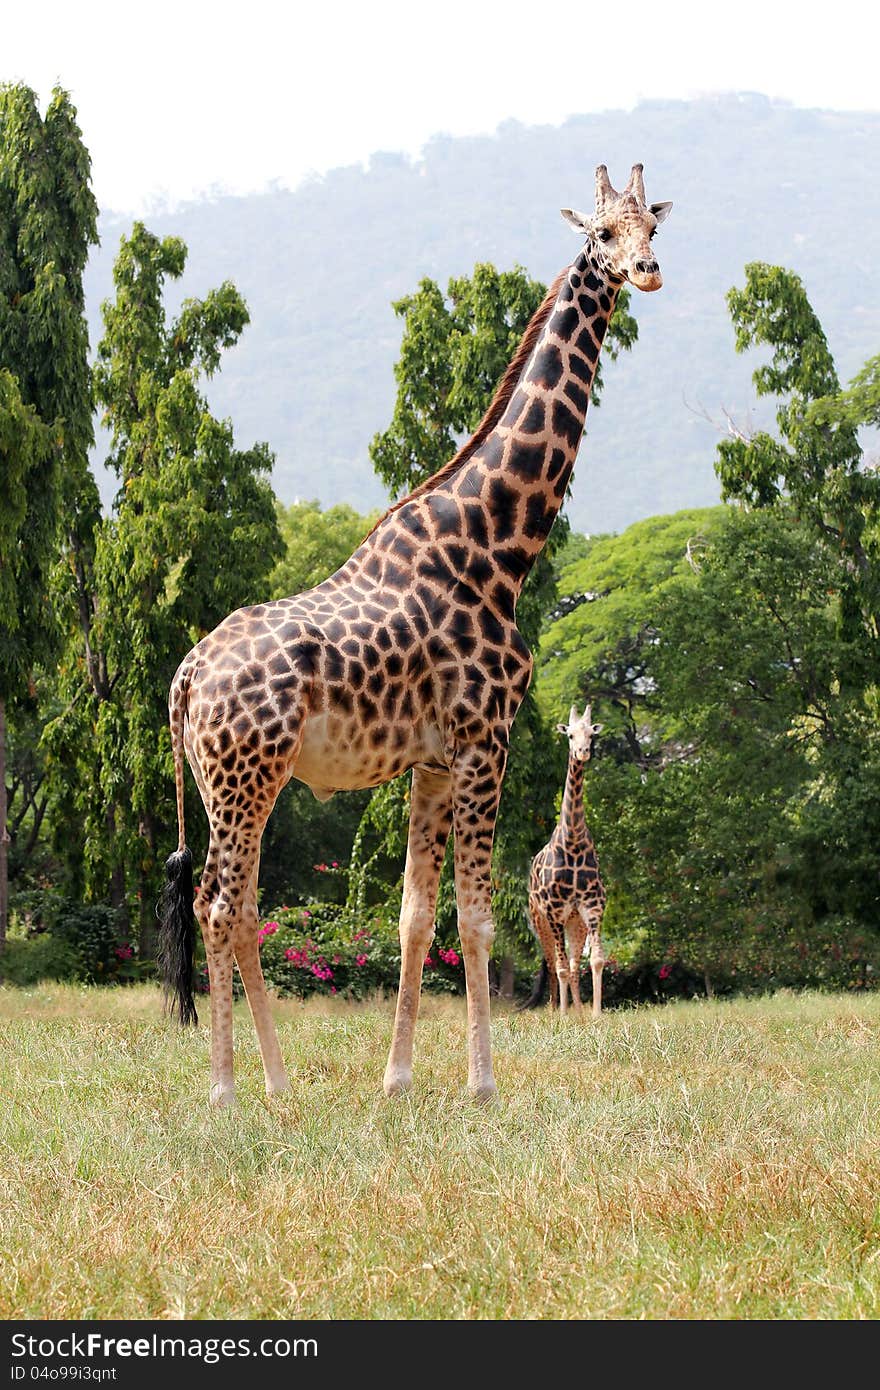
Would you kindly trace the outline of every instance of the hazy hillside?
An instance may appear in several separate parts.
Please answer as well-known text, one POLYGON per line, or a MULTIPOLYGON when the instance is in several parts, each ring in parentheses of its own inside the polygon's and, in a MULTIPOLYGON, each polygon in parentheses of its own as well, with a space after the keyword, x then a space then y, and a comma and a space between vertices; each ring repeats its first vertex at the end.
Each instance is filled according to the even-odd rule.
MULTIPOLYGON (((558 215, 561 205, 592 208, 593 167, 605 161, 617 186, 625 182, 632 162, 643 160, 649 199, 673 199, 674 212, 656 242, 666 285, 656 296, 633 295, 642 338, 632 355, 608 368, 603 406, 591 416, 575 479, 571 521, 583 531, 617 530, 644 516, 718 500, 712 462, 716 431, 693 407, 720 418, 722 406, 744 421, 750 404, 750 363, 736 356, 723 296, 752 258, 784 264, 802 274, 845 378, 880 348, 880 284, 875 231, 880 215, 880 115, 802 111, 747 94, 684 102, 649 102, 633 110, 570 118, 561 128, 504 124, 494 137, 432 139, 419 162, 379 153, 368 167, 342 168, 296 189, 243 198, 223 197, 145 219, 154 232, 183 236, 191 252, 183 293, 196 294, 230 277, 248 299, 253 321, 210 390, 213 405, 233 419, 241 445, 264 438, 277 453, 274 487, 284 501, 314 497, 368 508, 384 500, 366 457, 369 439, 388 422, 395 389, 392 372, 401 330, 389 303, 429 275, 442 283, 486 259, 503 268, 517 262, 547 281, 576 254, 577 240, 558 215)), ((129 220, 102 218, 102 247, 89 266, 87 283, 96 342, 99 300, 110 293, 112 257, 129 220)))

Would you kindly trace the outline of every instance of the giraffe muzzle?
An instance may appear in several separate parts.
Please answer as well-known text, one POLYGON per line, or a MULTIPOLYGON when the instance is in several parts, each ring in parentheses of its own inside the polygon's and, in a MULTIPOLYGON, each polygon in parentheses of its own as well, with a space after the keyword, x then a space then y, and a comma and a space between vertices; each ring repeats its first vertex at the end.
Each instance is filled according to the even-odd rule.
POLYGON ((654 260, 637 260, 633 265, 628 276, 631 283, 636 287, 644 291, 649 292, 657 290, 661 287, 663 282, 658 263, 654 260))

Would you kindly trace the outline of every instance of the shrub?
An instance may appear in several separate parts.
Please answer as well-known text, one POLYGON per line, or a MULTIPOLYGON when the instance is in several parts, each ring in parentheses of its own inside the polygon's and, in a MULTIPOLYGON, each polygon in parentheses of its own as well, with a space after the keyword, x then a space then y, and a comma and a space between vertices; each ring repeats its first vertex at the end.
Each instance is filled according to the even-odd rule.
MULTIPOLYGON (((315 994, 336 995, 358 1000, 378 991, 395 991, 399 981, 400 953, 396 918, 392 920, 380 909, 371 909, 366 918, 340 905, 313 902, 305 907, 283 907, 264 917, 259 932, 262 968, 267 985, 279 995, 306 997, 315 994)), ((464 984, 463 966, 457 949, 433 946, 425 962, 424 987, 429 991, 461 992, 464 984)))
POLYGON ((17 894, 11 905, 9 938, 2 962, 2 976, 14 984, 30 984, 45 978, 78 980, 89 983, 125 983, 154 970, 152 964, 138 960, 136 946, 130 941, 118 911, 105 904, 75 904, 52 890, 39 890, 17 894))

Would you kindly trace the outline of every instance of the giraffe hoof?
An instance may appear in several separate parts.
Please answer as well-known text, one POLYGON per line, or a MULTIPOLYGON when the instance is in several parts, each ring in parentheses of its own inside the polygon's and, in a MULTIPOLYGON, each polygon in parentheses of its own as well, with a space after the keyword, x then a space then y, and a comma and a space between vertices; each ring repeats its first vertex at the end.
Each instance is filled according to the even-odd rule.
POLYGON ((397 1070, 386 1072, 383 1082, 383 1088, 385 1095, 389 1097, 409 1091, 412 1086, 412 1072, 397 1070))
POLYGON ((497 1087, 494 1081, 490 1081, 477 1084, 469 1084, 468 1090, 471 1097, 477 1104, 484 1105, 491 1105, 497 1100, 497 1087))
POLYGON ((234 1087, 226 1085, 223 1083, 215 1083, 211 1086, 210 1093, 210 1102, 213 1108, 229 1108, 235 1106, 235 1098, 234 1087))
POLYGON ((289 1081, 285 1079, 276 1083, 271 1083, 267 1082, 266 1087, 266 1095, 270 1097, 288 1092, 291 1089, 289 1081))

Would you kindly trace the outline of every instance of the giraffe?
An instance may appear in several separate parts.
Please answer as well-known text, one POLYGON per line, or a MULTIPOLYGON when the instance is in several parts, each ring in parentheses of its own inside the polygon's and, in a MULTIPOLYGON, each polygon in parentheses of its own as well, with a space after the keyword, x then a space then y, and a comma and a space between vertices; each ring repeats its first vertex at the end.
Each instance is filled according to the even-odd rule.
POLYGON ((306 594, 236 610, 184 657, 170 687, 169 710, 179 829, 178 849, 169 857, 160 905, 160 963, 171 1007, 182 1023, 196 1022, 191 975, 197 917, 205 945, 210 985, 212 1103, 224 1105, 234 1101, 231 1003, 233 960, 237 963, 260 1044, 267 1093, 280 1092, 288 1085, 259 961, 256 887, 262 832, 281 788, 294 776, 323 800, 340 790, 372 787, 412 769, 411 806, 400 920, 401 972, 384 1088, 389 1096, 411 1086, 414 1038, 424 958, 432 940, 439 873, 452 831, 458 923, 466 980, 469 1090, 484 1101, 496 1093, 490 1051, 488 961, 493 934, 490 871, 494 829, 512 722, 531 678, 532 657, 514 621, 517 597, 563 503, 583 430, 597 360, 619 289, 626 282, 649 292, 663 283, 649 243, 672 204, 646 202, 642 166, 635 165, 623 193, 614 191, 604 164, 597 169, 595 213, 562 210, 565 218, 585 240, 578 257, 557 276, 526 330, 478 430, 438 472, 390 507, 344 566, 306 594), (184 753, 193 773, 210 823, 209 849, 193 906, 192 857, 185 840, 183 797, 184 753))
POLYGON ((541 976, 527 1005, 534 1007, 539 1001, 545 973, 550 976, 551 1006, 558 1002, 561 1014, 567 1012, 567 996, 569 988, 575 1014, 582 1015, 580 988, 580 965, 585 943, 589 937, 593 993, 593 1018, 600 1016, 604 959, 600 930, 606 898, 592 838, 585 821, 583 797, 584 768, 591 756, 592 742, 604 725, 592 723, 591 704, 587 704, 582 716, 578 717, 576 705, 571 707, 568 724, 557 724, 557 732, 567 735, 569 743, 568 766, 560 818, 547 844, 535 855, 531 867, 529 889, 529 914, 544 956, 541 976))

